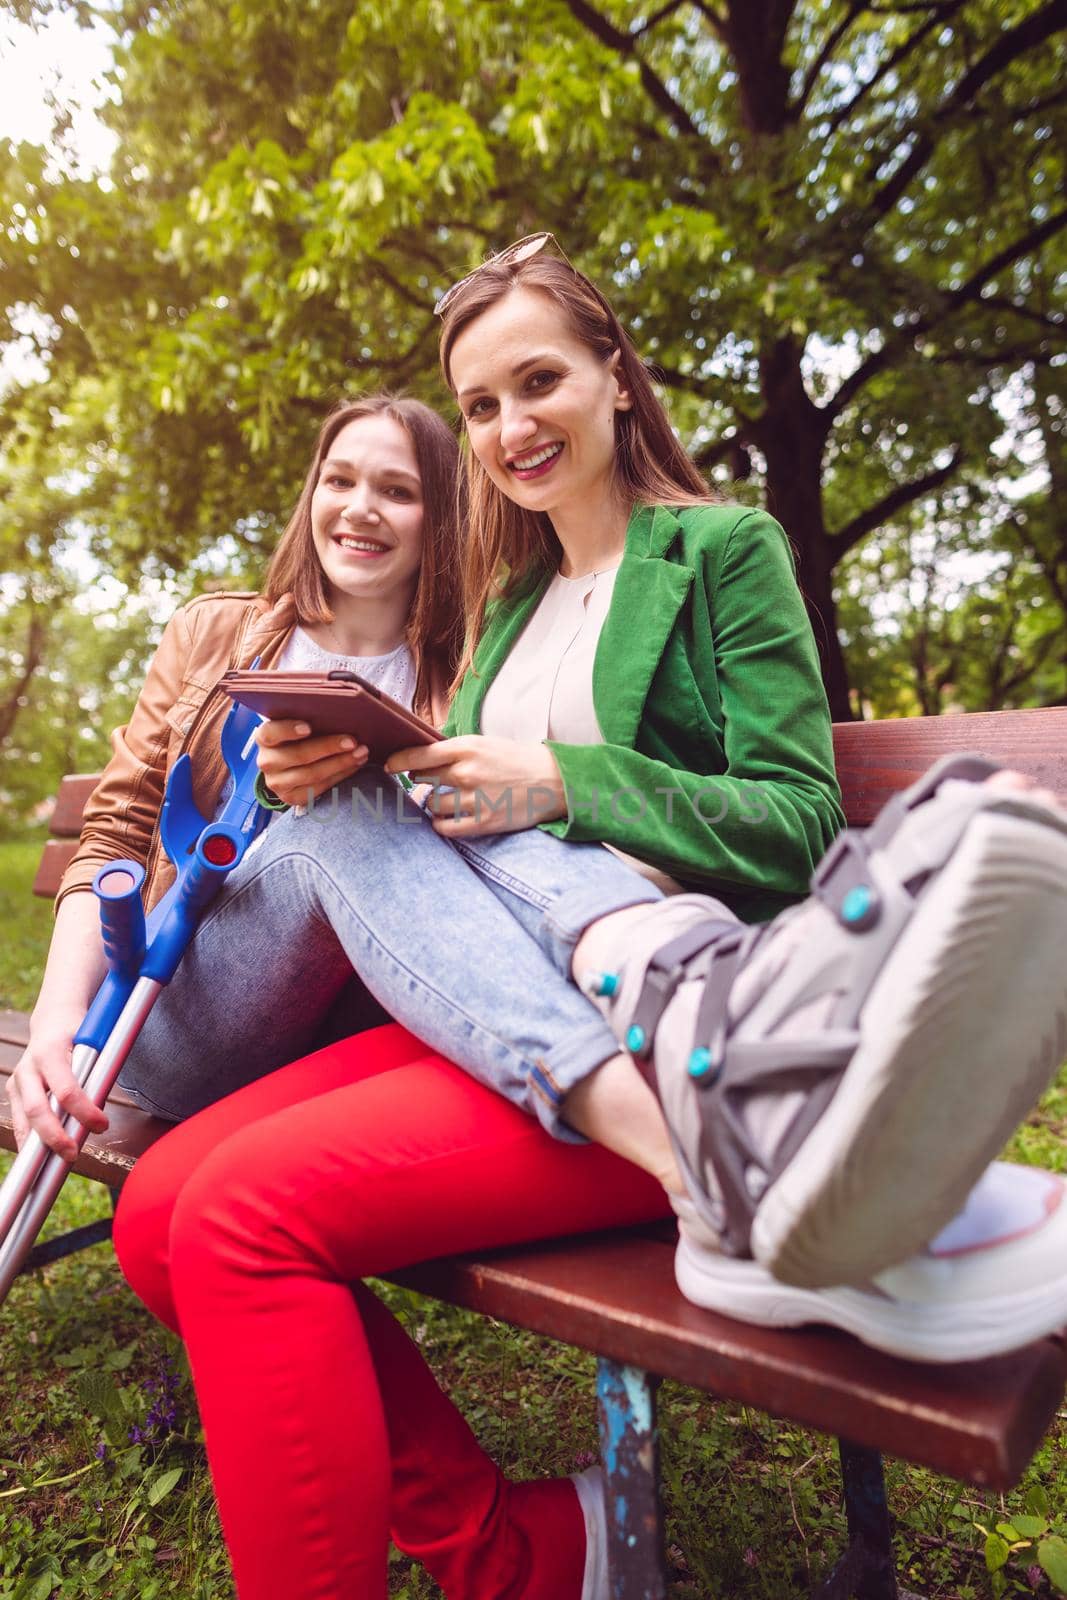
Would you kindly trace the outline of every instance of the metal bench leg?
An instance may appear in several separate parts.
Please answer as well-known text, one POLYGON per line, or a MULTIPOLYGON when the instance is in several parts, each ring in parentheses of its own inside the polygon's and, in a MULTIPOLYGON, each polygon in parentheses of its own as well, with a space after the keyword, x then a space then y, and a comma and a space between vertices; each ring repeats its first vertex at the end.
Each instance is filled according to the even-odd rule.
MULTIPOLYGON (((35 1246, 29 1253, 20 1270, 21 1275, 64 1258, 88 1247, 109 1239, 112 1233, 112 1218, 108 1217, 74 1229, 35 1246)), ((113 1213, 117 1204, 120 1190, 110 1189, 113 1213)))
POLYGON ((841 1438, 838 1442, 843 1483, 843 1494, 850 1540, 849 1548, 836 1564, 828 1577, 813 1593, 813 1600, 919 1600, 916 1596, 899 1589, 895 1577, 889 1516, 881 1455, 874 1450, 854 1445, 841 1438))
POLYGON ((607 1478, 608 1553, 611 1600, 666 1600, 666 1584, 663 1559, 663 1533, 659 1489, 659 1438, 656 1417, 656 1393, 660 1379, 639 1369, 600 1357, 597 1364, 598 1420, 602 1458, 607 1478))

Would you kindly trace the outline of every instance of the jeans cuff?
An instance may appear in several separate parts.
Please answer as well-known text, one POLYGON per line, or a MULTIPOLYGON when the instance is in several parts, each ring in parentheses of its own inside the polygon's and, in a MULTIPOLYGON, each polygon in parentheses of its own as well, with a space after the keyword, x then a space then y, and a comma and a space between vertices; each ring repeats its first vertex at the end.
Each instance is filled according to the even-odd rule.
POLYGON ((587 1143, 587 1138, 561 1119, 560 1109, 567 1094, 594 1070, 619 1053, 620 1045, 605 1022, 597 1018, 581 1029, 571 1032, 565 1043, 553 1046, 544 1056, 536 1059, 530 1075, 533 1107, 540 1122, 553 1137, 564 1142, 587 1143))
POLYGON ((548 936, 550 954, 559 971, 569 977, 574 949, 581 935, 590 924, 611 913, 640 903, 655 903, 664 898, 662 891, 634 871, 632 889, 607 888, 597 885, 581 885, 565 891, 556 898, 545 913, 545 926, 548 936))

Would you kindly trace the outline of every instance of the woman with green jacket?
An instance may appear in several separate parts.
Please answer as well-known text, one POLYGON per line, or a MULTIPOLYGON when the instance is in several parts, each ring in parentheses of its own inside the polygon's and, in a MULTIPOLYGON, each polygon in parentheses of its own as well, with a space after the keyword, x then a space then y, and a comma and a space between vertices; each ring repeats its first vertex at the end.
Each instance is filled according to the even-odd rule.
POLYGON ((413 799, 337 740, 278 722, 261 729, 263 773, 277 797, 294 805, 229 881, 175 980, 190 1005, 135 1088, 174 1116, 212 1098, 196 1060, 212 1037, 246 1053, 249 1085, 179 1127, 138 1163, 117 1211, 115 1245, 134 1288, 187 1342, 240 1599, 384 1594, 388 1538, 423 1560, 448 1596, 600 1600, 606 1594, 601 1477, 509 1484, 479 1448, 396 1325, 358 1280, 431 1256, 677 1212, 680 1284, 697 1302, 763 1322, 833 1321, 884 1347, 935 1359, 1009 1347, 1067 1319, 1064 1185, 1048 1174, 985 1166, 1055 1068, 1047 1041, 1063 1034, 1067 819, 1050 797, 973 766, 934 775, 864 837, 841 835, 828 714, 786 539, 767 515, 714 503, 674 436, 632 345, 602 295, 536 237, 499 255, 444 297, 442 362, 468 432, 471 529, 466 576, 472 647, 442 743, 394 754, 386 767, 431 787, 413 799), (270 1040, 241 1038, 237 951, 246 984, 291 994, 339 965, 351 965, 398 1021, 270 1074, 270 1040))

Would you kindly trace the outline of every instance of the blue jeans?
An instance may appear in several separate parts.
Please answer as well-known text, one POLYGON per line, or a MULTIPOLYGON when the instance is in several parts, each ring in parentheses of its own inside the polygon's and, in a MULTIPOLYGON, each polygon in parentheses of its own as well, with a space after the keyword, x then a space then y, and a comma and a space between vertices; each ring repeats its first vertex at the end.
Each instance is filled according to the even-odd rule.
POLYGON ((559 1106, 569 1090, 619 1049, 600 1013, 569 979, 571 955, 580 934, 593 921, 621 907, 662 898, 659 890, 599 844, 569 844, 537 829, 456 842, 437 836, 424 812, 378 768, 369 768, 322 799, 306 814, 287 813, 275 819, 207 912, 169 988, 161 995, 123 1069, 119 1085, 145 1108, 170 1120, 180 1120, 315 1047, 319 1030, 356 973, 371 996, 420 1039, 535 1116, 558 1138, 580 1138, 559 1117, 559 1106))

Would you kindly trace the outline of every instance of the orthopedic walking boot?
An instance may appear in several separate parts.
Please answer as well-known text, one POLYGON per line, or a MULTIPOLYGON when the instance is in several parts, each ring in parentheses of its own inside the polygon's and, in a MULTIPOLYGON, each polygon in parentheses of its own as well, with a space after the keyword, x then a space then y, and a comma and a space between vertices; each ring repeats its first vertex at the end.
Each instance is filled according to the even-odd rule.
POLYGON ((809 1289, 869 1286, 871 1279, 922 1251, 965 1205, 968 1195, 1067 1054, 1067 813, 1019 793, 990 789, 982 780, 997 769, 978 757, 945 760, 888 804, 870 829, 840 834, 813 876, 811 897, 762 928, 745 928, 714 902, 690 895, 659 903, 626 933, 626 958, 616 973, 584 975, 583 987, 597 1002, 659 1099, 695 1217, 720 1254, 753 1261, 783 1283, 809 1289))

